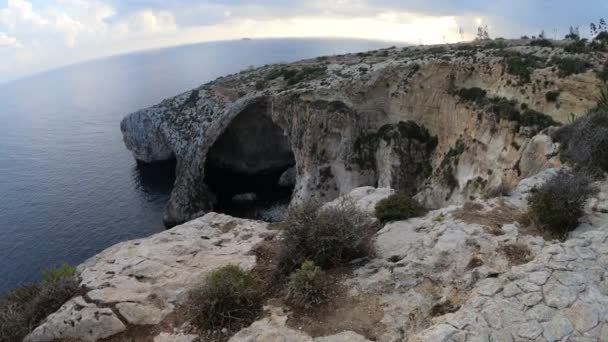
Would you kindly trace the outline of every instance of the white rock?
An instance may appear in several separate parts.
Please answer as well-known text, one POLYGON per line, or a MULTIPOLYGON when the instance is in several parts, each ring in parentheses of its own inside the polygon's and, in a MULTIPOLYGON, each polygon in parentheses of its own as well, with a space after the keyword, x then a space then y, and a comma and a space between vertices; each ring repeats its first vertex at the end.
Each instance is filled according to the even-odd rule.
POLYGON ((189 291, 203 282, 207 274, 220 267, 230 264, 239 265, 247 270, 255 265, 255 257, 250 251, 269 231, 265 222, 238 219, 221 214, 209 213, 203 217, 143 239, 122 242, 109 248, 77 267, 82 279, 81 285, 88 289, 87 296, 100 305, 70 301, 32 333, 32 341, 49 340, 60 337, 69 337, 86 340, 94 340, 124 331, 126 323, 137 325, 156 325, 185 299, 189 291), (104 306, 114 306, 128 322, 121 322, 110 309, 104 306))
POLYGON ((126 327, 116 315, 108 308, 99 308, 93 304, 88 303, 81 297, 76 297, 65 304, 55 313, 50 315, 43 324, 38 327, 23 340, 27 342, 49 342, 58 339, 67 339, 71 338, 83 341, 95 341, 125 331, 126 327))
POLYGON ((173 305, 171 304, 166 308, 158 308, 157 306, 150 304, 143 304, 126 302, 117 304, 116 307, 121 315, 126 319, 128 323, 136 325, 152 325, 159 324, 169 313, 173 311, 173 305))
POLYGON ((567 307, 573 303, 577 298, 577 290, 567 287, 556 282, 551 282, 544 286, 543 287, 543 294, 547 305, 559 309, 563 309, 567 307))
MULTIPOLYGON (((383 199, 388 197, 394 193, 394 189, 386 188, 361 187, 352 190, 345 196, 348 200, 352 200, 358 209, 372 216, 375 216, 375 207, 377 203, 383 199)), ((339 198, 324 205, 327 207, 333 206, 337 206, 342 199, 339 198)))
POLYGON ((171 333, 163 332, 158 335, 154 338, 154 342, 194 342, 198 339, 197 335, 178 333, 171 333))
POLYGON ((543 335, 547 341, 551 342, 560 340, 569 335, 573 332, 573 327, 569 320, 562 315, 557 313, 551 321, 542 324, 544 330, 543 335))

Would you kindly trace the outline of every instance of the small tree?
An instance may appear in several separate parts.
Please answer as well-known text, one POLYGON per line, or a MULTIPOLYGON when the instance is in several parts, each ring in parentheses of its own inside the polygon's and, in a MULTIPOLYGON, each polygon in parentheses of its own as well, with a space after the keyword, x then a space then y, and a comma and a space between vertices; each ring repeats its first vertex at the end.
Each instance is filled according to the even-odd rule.
POLYGON ((577 27, 570 26, 569 31, 569 32, 565 37, 565 39, 571 39, 569 40, 579 41, 580 39, 579 29, 578 25, 577 27))
POLYGON ((605 19, 601 17, 598 24, 593 23, 590 23, 590 31, 592 38, 596 37, 598 35, 603 32, 607 32, 608 30, 605 19))
POLYGON ((479 26, 477 30, 477 33, 476 40, 482 41, 480 40, 490 40, 490 36, 488 30, 488 26, 486 25, 484 26, 479 26))

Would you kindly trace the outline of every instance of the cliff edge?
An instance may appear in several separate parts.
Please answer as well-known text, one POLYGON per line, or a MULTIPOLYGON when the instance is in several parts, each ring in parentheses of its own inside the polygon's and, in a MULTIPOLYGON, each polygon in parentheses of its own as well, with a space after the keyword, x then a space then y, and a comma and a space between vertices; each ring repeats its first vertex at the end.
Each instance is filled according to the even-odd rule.
POLYGON ((295 185, 291 202, 313 199, 328 201, 361 186, 389 187, 412 194, 427 205, 436 208, 477 198, 515 186, 519 180, 556 164, 550 139, 532 137, 547 127, 569 121, 573 113, 582 114, 595 105, 598 91, 602 83, 595 72, 603 68, 606 54, 598 52, 570 55, 560 47, 535 47, 518 41, 422 47, 393 48, 363 53, 318 58, 289 64, 265 66, 224 77, 125 117, 120 124, 125 144, 139 162, 150 163, 175 158, 177 162, 176 182, 164 215, 165 225, 173 226, 215 210, 224 197, 260 189, 238 189, 238 179, 254 179, 261 175, 279 175, 295 167, 295 185), (572 71, 567 62, 572 60, 584 63, 572 71))

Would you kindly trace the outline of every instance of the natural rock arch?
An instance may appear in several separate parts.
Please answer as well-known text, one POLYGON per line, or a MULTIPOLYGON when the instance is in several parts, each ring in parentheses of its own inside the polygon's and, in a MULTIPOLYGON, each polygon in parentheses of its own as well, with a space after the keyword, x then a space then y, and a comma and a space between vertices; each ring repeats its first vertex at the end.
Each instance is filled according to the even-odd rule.
POLYGON ((291 171, 295 165, 295 158, 291 148, 288 136, 284 129, 273 122, 269 110, 269 103, 263 99, 250 104, 231 121, 209 149, 206 156, 204 182, 215 197, 214 210, 239 215, 234 197, 239 195, 248 194, 245 198, 254 199, 258 201, 269 202, 289 199, 293 188, 293 182, 278 182, 282 175, 287 171, 291 171))

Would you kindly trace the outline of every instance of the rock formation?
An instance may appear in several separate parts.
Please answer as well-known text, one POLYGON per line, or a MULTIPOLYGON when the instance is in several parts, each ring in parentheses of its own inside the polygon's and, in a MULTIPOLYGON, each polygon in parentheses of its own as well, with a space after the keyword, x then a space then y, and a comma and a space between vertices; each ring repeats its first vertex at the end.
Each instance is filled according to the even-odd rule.
MULTIPOLYGON (((375 298, 382 314, 379 341, 560 341, 564 339, 603 342, 608 334, 608 213, 601 209, 608 205, 606 190, 599 191, 589 202, 581 225, 566 242, 546 240, 518 220, 527 207, 527 197, 531 189, 556 173, 556 168, 547 170, 521 181, 511 195, 450 206, 429 212, 426 216, 387 224, 375 237, 376 257, 356 269, 343 281, 353 302, 362 297, 375 298)), ((74 298, 52 315, 28 337, 25 341, 49 341, 62 338, 91 341, 114 336, 110 341, 120 341, 122 335, 137 327, 155 341, 192 341, 198 336, 184 330, 183 322, 171 317, 183 302, 188 291, 198 285, 210 271, 229 263, 251 268, 257 261, 251 250, 262 240, 273 239, 277 231, 268 229, 268 223, 235 218, 210 212, 203 217, 147 238, 120 243, 104 251, 78 267, 82 285, 87 291, 86 296, 74 298)), ((232 337, 230 341, 369 341, 359 331, 347 331, 316 338, 288 324, 289 310, 268 305, 266 316, 232 337)), ((392 189, 365 187, 355 189, 347 195, 362 211, 370 213, 377 202, 393 193, 392 189)), ((608 189, 608 181, 597 184, 598 189, 608 189)))
MULTIPOLYGON (((504 47, 483 44, 404 48, 321 58, 284 65, 267 66, 222 78, 128 116, 120 123, 126 145, 140 162, 149 163, 176 158, 177 178, 163 221, 173 229, 146 238, 116 244, 77 267, 84 294, 71 299, 35 329, 25 341, 82 340, 119 341, 135 337, 148 341, 196 341, 199 337, 180 312, 189 291, 203 282, 206 275, 227 263, 250 269, 257 265, 256 249, 279 236, 272 224, 211 212, 234 198, 248 203, 266 195, 267 189, 293 190, 292 203, 315 198, 332 207, 345 195, 362 211, 373 217, 375 204, 397 191, 409 193, 432 209, 426 216, 388 223, 374 235, 375 257, 357 261, 340 282, 355 313, 376 314, 373 334, 356 324, 327 333, 313 333, 289 322, 294 313, 276 303, 267 303, 263 317, 231 337, 229 341, 426 341, 605 341, 608 336, 608 180, 595 182, 599 190, 588 202, 580 226, 564 241, 553 241, 534 229, 525 221, 528 193, 560 170, 559 147, 551 138, 554 126, 567 121, 571 113, 583 113, 594 106, 600 81, 594 72, 607 57, 601 53, 585 55, 589 69, 566 77, 556 61, 567 55, 562 48, 527 47, 515 41, 504 47), (531 64, 516 73, 509 65, 513 62, 531 64), (557 100, 545 93, 560 90, 557 100)), ((277 203, 261 215, 270 221, 284 216, 287 203, 277 203)))
MULTIPOLYGON (((316 198, 326 202, 359 186, 389 186, 400 191, 419 193, 418 198, 433 207, 459 203, 505 187, 513 187, 517 181, 555 163, 553 147, 545 138, 530 139, 541 128, 523 116, 544 113, 559 122, 568 122, 572 113, 582 113, 594 106, 600 82, 593 70, 602 67, 605 55, 597 53, 581 56, 592 65, 586 72, 564 76, 553 58, 568 56, 562 48, 539 48, 511 42, 509 48, 464 44, 448 46, 395 48, 372 52, 319 58, 285 65, 272 65, 227 76, 128 116, 120 123, 125 143, 137 160, 147 163, 173 158, 177 159, 177 179, 163 219, 170 227, 216 209, 219 193, 238 182, 205 177, 219 168, 222 174, 235 174, 234 180, 276 172, 272 179, 276 181, 282 172, 295 165, 296 178, 293 201, 316 198), (503 100, 493 103, 491 110, 459 95, 459 90, 476 87, 484 90, 484 96, 503 100), (508 64, 519 59, 530 62, 527 75, 517 75, 508 64), (560 90, 557 102, 546 100, 545 93, 560 90)), ((257 189, 244 189, 236 193, 250 192, 257 189)))

